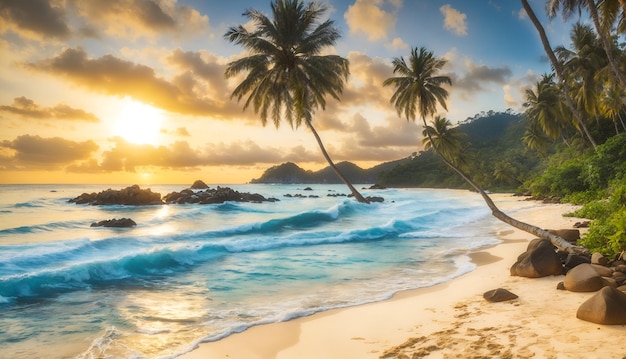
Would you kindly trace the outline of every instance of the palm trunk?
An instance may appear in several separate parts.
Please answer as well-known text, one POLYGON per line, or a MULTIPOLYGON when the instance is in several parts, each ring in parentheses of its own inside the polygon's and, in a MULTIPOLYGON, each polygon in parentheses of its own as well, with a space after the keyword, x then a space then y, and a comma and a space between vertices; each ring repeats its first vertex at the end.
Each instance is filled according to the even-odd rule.
MULTIPOLYGON (((490 209, 494 217, 516 228, 541 238, 550 240, 553 245, 559 249, 569 253, 575 253, 579 254, 588 253, 588 249, 573 245, 562 238, 545 230, 540 228, 515 219, 509 216, 500 210, 486 192, 468 176, 442 155, 434 144, 430 133, 426 131, 430 142, 434 151, 444 162, 450 168, 459 175, 472 187, 480 194, 490 209)), ((425 127, 428 127, 425 118, 422 118, 425 127)))
POLYGON ((560 82, 563 86, 563 93, 568 107, 572 112, 572 113, 583 130, 588 139, 594 148, 597 146, 595 141, 591 135, 584 122, 579 110, 575 106, 569 94, 569 86, 566 80, 562 75, 562 71, 561 66, 556 57, 551 47, 544 29, 529 4, 527 0, 521 0, 523 7, 536 28, 539 34, 545 51, 560 82))
MULTIPOLYGON (((596 5, 594 0, 587 0, 588 8, 592 17, 597 33, 600 38, 606 54, 611 69, 614 77, 619 81, 621 85, 623 90, 626 91, 626 79, 619 69, 614 60, 608 34, 605 34, 601 25, 598 14, 596 5)), ((624 5, 623 1, 621 5, 624 5)))
POLYGON ((333 162, 326 150, 322 142, 320 137, 310 121, 305 120, 306 124, 313 134, 321 150, 323 155, 327 161, 330 166, 340 179, 347 185, 351 192, 358 202, 363 203, 370 203, 367 199, 362 196, 358 191, 339 170, 333 162))
POLYGON ((620 113, 618 111, 618 117, 622 125, 622 127, 624 130, 625 132, 626 130, 626 125, 623 119, 622 118, 620 113))

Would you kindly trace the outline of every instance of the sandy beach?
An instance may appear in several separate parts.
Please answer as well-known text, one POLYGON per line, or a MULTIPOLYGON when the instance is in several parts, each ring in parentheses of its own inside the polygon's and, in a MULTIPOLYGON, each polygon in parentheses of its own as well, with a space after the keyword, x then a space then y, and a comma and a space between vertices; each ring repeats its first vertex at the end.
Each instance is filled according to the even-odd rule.
MULTIPOLYGON (((534 279, 509 276, 509 269, 534 236, 504 225, 498 235, 502 240, 502 244, 469 254, 477 267, 474 271, 443 284, 399 293, 390 300, 343 309, 329 311, 285 322, 254 327, 216 342, 205 343, 180 358, 190 359, 223 358, 237 359, 332 358, 551 358, 626 358, 626 326, 604 326, 576 319, 577 308, 594 293, 575 293, 555 289, 564 276, 556 276, 534 279), (482 296, 485 291, 502 287, 518 295, 518 300, 489 304, 482 296)), ((538 204, 516 212, 513 217, 547 229, 571 228, 579 219, 561 216, 575 209, 571 204, 538 204)), ((503 210, 516 206, 510 195, 500 194, 493 197, 503 210)))

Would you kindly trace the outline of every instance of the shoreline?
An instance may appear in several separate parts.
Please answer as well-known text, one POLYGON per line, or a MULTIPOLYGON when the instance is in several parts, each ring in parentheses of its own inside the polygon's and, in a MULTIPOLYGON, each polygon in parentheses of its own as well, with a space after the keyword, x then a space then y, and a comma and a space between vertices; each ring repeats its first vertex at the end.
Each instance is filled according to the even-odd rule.
MULTIPOLYGON (((622 359, 626 353, 619 352, 626 334, 626 326, 605 326, 578 320, 575 315, 579 305, 593 294, 556 290, 557 283, 563 280, 563 275, 533 279, 509 276, 509 268, 525 249, 532 235, 503 224, 496 236, 503 241, 496 245, 468 253, 476 269, 449 281, 432 286, 399 292, 388 300, 322 312, 284 322, 255 326, 217 341, 204 343, 178 358, 189 359, 212 358, 252 359, 317 358, 438 358, 450 356, 520 358, 532 357, 577 358, 583 353, 594 353, 590 357, 622 359), (485 291, 504 287, 520 297, 512 301, 491 304, 481 297, 485 291)), ((508 194, 495 194, 491 196, 502 210, 523 221, 545 228, 554 229, 569 228, 580 219, 561 216, 577 207, 565 204, 547 204, 524 201, 508 194)))

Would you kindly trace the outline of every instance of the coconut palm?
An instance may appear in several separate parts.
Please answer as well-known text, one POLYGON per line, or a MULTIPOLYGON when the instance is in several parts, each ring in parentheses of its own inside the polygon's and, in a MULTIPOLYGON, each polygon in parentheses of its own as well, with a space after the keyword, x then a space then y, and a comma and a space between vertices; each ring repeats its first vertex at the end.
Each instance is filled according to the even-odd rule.
POLYGON ((626 0, 619 0, 620 3, 614 0, 600 0, 597 5, 602 27, 605 33, 610 33, 614 27, 617 34, 626 34, 626 0))
POLYGON ((621 93, 617 87, 609 81, 604 87, 599 100, 599 110, 602 115, 610 119, 614 122, 616 133, 619 134, 618 120, 621 124, 623 131, 626 131, 626 123, 625 123, 621 113, 626 109, 626 103, 622 98, 621 93))
POLYGON ((569 85, 564 77, 561 63, 557 59, 553 51, 543 27, 529 4, 527 0, 521 0, 524 9, 537 30, 539 34, 542 44, 559 81, 563 87, 563 94, 565 98, 567 106, 572 113, 580 127, 584 132, 587 138, 594 148, 597 146, 586 125, 582 114, 576 107, 570 95, 569 85))
POLYGON ((508 224, 543 238, 548 238, 556 246, 564 250, 572 252, 585 252, 584 248, 574 246, 560 237, 539 228, 511 218, 499 209, 485 191, 457 166, 452 162, 455 161, 445 155, 454 155, 459 149, 457 132, 448 128, 450 122, 440 118, 434 125, 429 127, 426 122, 426 118, 434 115, 439 104, 446 110, 446 100, 449 92, 441 86, 452 83, 448 76, 437 75, 446 64, 446 60, 434 56, 432 52, 422 48, 412 48, 408 64, 403 57, 392 59, 394 76, 387 79, 383 82, 383 86, 394 86, 395 90, 390 101, 394 104, 399 116, 403 115, 408 120, 415 121, 416 115, 420 116, 424 125, 429 147, 442 159, 444 163, 460 176, 472 187, 479 192, 495 217, 508 224))
POLYGON ((467 148, 470 144, 466 140, 467 135, 456 127, 452 127, 451 123, 447 118, 440 116, 435 116, 430 125, 426 125, 422 132, 423 137, 422 141, 425 151, 430 149, 434 146, 441 150, 443 156, 450 159, 453 164, 462 169, 468 169, 470 162, 470 157, 467 148))
POLYGON ((538 125, 548 137, 554 140, 561 136, 567 123, 563 115, 562 104, 560 97, 560 93, 554 81, 554 74, 543 74, 540 80, 536 82, 534 88, 526 89, 525 94, 526 100, 523 105, 526 109, 525 114, 531 125, 538 125))
POLYGON ((556 16, 560 9, 564 19, 570 18, 574 13, 579 12, 584 8, 588 10, 600 39, 613 74, 620 84, 623 90, 626 91, 626 78, 618 66, 613 54, 614 53, 612 43, 611 36, 606 26, 603 26, 598 13, 598 9, 595 0, 548 0, 546 4, 546 9, 549 17, 552 18, 556 16))
POLYGON ((570 85, 571 95, 577 107, 592 116, 598 117, 598 95, 601 91, 601 88, 607 75, 610 70, 605 71, 608 65, 602 49, 595 34, 590 26, 577 23, 573 27, 571 33, 571 49, 560 46, 555 49, 555 53, 563 65, 563 74, 570 85))
POLYGON ((244 110, 251 105, 265 127, 269 117, 277 128, 283 118, 294 128, 298 128, 303 122, 313 134, 326 160, 338 176, 348 187, 358 202, 368 203, 333 163, 312 123, 313 115, 317 108, 325 109, 327 95, 338 100, 349 74, 349 60, 336 55, 320 55, 322 50, 334 44, 340 35, 332 20, 319 21, 327 8, 316 2, 305 4, 300 0, 277 0, 271 2, 272 20, 261 12, 253 9, 246 10, 243 14, 255 26, 251 31, 242 25, 230 28, 224 36, 228 40, 247 49, 249 55, 229 63, 225 72, 227 79, 246 72, 245 77, 233 91, 231 97, 240 101, 245 96, 244 110))

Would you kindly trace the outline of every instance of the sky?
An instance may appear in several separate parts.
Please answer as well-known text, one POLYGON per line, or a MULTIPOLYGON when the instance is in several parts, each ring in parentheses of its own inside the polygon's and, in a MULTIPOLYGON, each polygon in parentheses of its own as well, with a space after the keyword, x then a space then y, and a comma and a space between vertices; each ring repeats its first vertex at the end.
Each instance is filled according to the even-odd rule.
MULTIPOLYGON (((0 0, 0 183, 191 184, 196 178, 211 184, 240 184, 261 176, 266 168, 289 161, 307 170, 319 170, 327 165, 311 132, 304 126, 292 129, 286 121, 277 128, 270 122, 264 128, 258 116, 230 97, 238 78, 225 79, 224 70, 229 62, 245 56, 245 50, 223 38, 229 27, 248 24, 242 13, 251 7, 270 15, 270 0, 0 0)), ((383 81, 392 75, 392 58, 408 56, 412 47, 424 47, 448 61, 441 74, 452 78, 446 111, 440 107, 440 113, 456 124, 483 111, 522 111, 523 93, 543 73, 551 71, 537 33, 518 0, 320 0, 343 37, 323 52, 348 58, 351 72, 340 101, 329 98, 326 109, 315 112, 313 123, 334 162, 351 161, 364 168, 406 157, 421 150, 421 126, 398 116, 389 100, 394 88, 381 86, 383 81)), ((569 25, 545 16, 543 0, 529 0, 554 46, 569 44, 569 25)))

